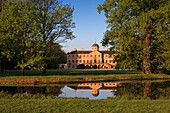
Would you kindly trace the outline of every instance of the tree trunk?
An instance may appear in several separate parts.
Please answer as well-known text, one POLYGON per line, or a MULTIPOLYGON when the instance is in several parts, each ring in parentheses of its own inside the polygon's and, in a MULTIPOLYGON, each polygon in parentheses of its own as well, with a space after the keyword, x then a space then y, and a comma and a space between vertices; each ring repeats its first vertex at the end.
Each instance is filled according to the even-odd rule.
POLYGON ((0 63, 0 72, 2 72, 4 70, 3 65, 4 64, 0 63))
POLYGON ((151 67, 150 54, 150 47, 151 43, 150 36, 151 38, 151 33, 150 33, 147 35, 146 36, 143 41, 143 73, 147 74, 151 74, 151 67))
POLYGON ((46 66, 44 70, 43 68, 43 73, 46 73, 46 66))
POLYGON ((24 76, 24 68, 22 68, 21 76, 24 76))
MULTIPOLYGON (((24 68, 22 66, 21 76, 24 76, 24 68)), ((21 61, 22 65, 24 64, 23 58, 21 61)))

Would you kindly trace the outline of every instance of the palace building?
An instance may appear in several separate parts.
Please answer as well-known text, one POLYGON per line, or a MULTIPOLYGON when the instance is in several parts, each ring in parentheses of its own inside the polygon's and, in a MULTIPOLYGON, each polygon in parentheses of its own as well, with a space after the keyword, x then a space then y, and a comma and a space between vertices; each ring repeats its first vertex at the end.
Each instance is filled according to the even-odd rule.
POLYGON ((74 51, 68 53, 67 56, 67 68, 70 69, 115 69, 116 63, 115 61, 114 63, 114 57, 117 55, 115 54, 110 55, 109 53, 109 49, 108 49, 105 51, 101 51, 99 50, 99 46, 95 41, 95 45, 94 43, 91 48, 92 48, 92 51, 84 51, 84 49, 83 47, 81 51, 77 51, 76 47, 75 49, 74 47, 74 51))

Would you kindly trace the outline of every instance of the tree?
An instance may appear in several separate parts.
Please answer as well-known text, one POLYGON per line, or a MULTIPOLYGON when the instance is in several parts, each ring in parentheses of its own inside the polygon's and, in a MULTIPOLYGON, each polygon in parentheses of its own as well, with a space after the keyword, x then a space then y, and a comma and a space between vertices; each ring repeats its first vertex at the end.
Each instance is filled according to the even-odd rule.
MULTIPOLYGON (((4 65, 4 59, 5 59, 3 55, 1 54, 2 50, 1 44, 0 46, 0 72, 4 70, 3 63, 4 65)), ((2 8, 1 7, 1 5, 4 1, 5 0, 0 0, 0 13, 2 8)))
MULTIPOLYGON (((72 21, 73 14, 74 8, 70 8, 72 7, 69 5, 63 5, 57 0, 36 0, 36 4, 38 4, 37 6, 37 10, 39 13, 38 15, 40 24, 39 28, 40 30, 40 34, 43 38, 43 42, 47 44, 45 45, 49 45, 57 43, 65 42, 65 40, 69 39, 73 39, 76 37, 73 35, 73 31, 71 29, 75 27, 75 23, 73 22, 72 21)), ((49 52, 45 52, 44 55, 44 61, 47 61, 47 56, 49 56, 47 53, 49 52)), ((48 48, 44 48, 44 51, 48 51, 48 48)), ((46 71, 44 68, 43 73, 46 73, 46 71)))
POLYGON ((35 9, 35 3, 31 3, 30 1, 26 0, 9 0, 11 1, 6 1, 2 4, 1 5, 2 8, 0 14, 0 45, 2 48, 2 55, 7 56, 5 57, 11 60, 14 56, 18 58, 18 67, 22 68, 22 77, 24 74, 24 68, 26 67, 34 69, 41 69, 43 68, 45 64, 42 60, 42 55, 43 53, 42 48, 46 46, 43 42, 42 38, 39 34, 39 30, 38 29, 39 25, 37 15, 38 14, 36 10, 35 9))
POLYGON ((169 57, 170 57, 169 48, 170 39, 168 38, 169 32, 168 34, 169 28, 169 12, 168 7, 169 1, 167 0, 105 0, 104 4, 99 5, 98 9, 99 13, 103 10, 105 14, 107 20, 106 21, 108 24, 108 29, 105 34, 102 43, 104 46, 108 45, 112 45, 112 48, 116 48, 115 47, 119 50, 119 54, 117 59, 121 61, 121 62, 124 61, 124 64, 128 62, 130 67, 130 65, 139 66, 141 61, 142 61, 142 65, 143 71, 144 73, 149 74, 156 71, 157 70, 169 70, 170 68, 169 57), (123 55, 124 60, 120 60, 123 55))
POLYGON ((61 63, 66 63, 67 62, 67 58, 66 53, 62 50, 62 46, 57 43, 53 43, 48 45, 47 57, 46 61, 47 59, 47 68, 55 69, 58 68, 60 62, 61 63))

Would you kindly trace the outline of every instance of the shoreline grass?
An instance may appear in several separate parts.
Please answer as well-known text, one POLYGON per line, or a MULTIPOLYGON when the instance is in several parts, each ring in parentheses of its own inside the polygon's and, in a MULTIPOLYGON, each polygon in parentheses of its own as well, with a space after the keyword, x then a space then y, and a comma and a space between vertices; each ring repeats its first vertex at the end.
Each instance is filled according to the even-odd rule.
POLYGON ((114 113, 120 112, 123 113, 129 113, 146 112, 153 113, 157 112, 162 113, 162 112, 166 113, 170 112, 170 100, 147 100, 149 99, 143 100, 125 100, 127 99, 122 100, 110 99, 102 100, 98 100, 78 99, 73 99, 69 98, 67 99, 0 99, 0 111, 1 113, 20 112, 29 113, 27 112, 42 113, 47 113, 51 112, 62 113, 67 113, 65 112, 72 113, 85 113, 90 112, 95 113, 93 112, 99 113, 97 112, 114 113))

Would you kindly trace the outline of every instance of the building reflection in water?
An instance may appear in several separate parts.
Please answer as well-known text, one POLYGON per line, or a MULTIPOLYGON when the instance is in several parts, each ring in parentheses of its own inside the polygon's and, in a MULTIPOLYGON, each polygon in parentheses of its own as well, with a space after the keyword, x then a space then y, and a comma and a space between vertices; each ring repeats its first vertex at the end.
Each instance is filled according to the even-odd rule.
POLYGON ((117 91, 116 87, 120 85, 119 83, 82 83, 84 84, 72 85, 67 86, 75 90, 73 91, 75 92, 79 89, 82 91, 80 92, 84 92, 84 90, 89 89, 91 90, 91 94, 96 98, 99 94, 100 92, 99 93, 99 89, 100 91, 104 90, 106 90, 109 94, 110 90, 113 91, 117 91))

